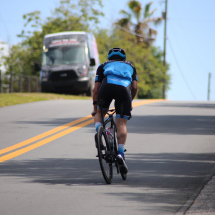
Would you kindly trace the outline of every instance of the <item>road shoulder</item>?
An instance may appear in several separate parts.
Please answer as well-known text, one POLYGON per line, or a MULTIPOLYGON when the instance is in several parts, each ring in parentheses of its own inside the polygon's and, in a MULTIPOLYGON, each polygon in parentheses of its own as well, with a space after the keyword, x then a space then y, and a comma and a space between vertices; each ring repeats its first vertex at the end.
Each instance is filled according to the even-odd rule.
POLYGON ((214 215, 215 211, 215 176, 213 176, 213 178, 207 183, 198 196, 195 200, 191 207, 190 206, 189 210, 184 214, 189 215, 193 214, 198 215, 202 214, 207 215, 214 215))

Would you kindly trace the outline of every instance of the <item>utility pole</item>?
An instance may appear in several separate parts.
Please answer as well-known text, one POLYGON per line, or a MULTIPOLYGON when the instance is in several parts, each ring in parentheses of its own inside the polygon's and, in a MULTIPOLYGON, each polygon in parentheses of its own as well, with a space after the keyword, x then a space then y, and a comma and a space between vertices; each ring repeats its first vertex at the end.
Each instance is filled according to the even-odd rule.
POLYGON ((210 83, 211 77, 211 73, 209 73, 208 82, 208 101, 210 101, 210 83))
MULTIPOLYGON (((166 37, 167 21, 167 0, 165 0, 165 12, 163 12, 163 17, 165 21, 164 26, 164 52, 163 65, 166 66, 166 37)), ((164 72, 163 87, 163 99, 167 98, 166 97, 166 81, 165 79, 166 71, 164 72)))

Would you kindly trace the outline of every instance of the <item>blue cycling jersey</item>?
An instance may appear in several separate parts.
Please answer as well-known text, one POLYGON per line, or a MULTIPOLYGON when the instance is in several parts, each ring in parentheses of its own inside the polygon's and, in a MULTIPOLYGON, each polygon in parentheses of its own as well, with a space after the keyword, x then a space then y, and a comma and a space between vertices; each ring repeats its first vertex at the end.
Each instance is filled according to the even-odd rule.
POLYGON ((107 61, 99 66, 97 70, 97 72, 95 80, 97 82, 103 82, 101 81, 105 78, 103 77, 107 77, 107 83, 109 83, 119 85, 126 87, 133 81, 137 81, 136 69, 135 68, 130 62, 124 61, 107 61))

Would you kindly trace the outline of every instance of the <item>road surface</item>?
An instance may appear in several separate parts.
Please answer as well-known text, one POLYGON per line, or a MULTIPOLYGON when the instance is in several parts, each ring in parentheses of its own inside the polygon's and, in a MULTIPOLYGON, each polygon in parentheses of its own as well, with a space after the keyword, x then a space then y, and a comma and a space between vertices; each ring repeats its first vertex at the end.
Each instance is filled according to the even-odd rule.
POLYGON ((215 102, 190 102, 156 101, 147 104, 143 101, 134 101, 132 114, 132 118, 128 123, 128 137, 126 147, 126 160, 129 170, 127 180, 123 181, 120 176, 114 171, 113 183, 109 186, 105 182, 101 173, 94 141, 95 128, 89 115, 92 110, 92 100, 56 100, 31 103, 0 108, 0 215, 7 215, 74 215, 88 214, 97 215, 121 214, 125 215, 154 214, 184 214, 202 189, 204 184, 211 179, 215 172, 215 102))

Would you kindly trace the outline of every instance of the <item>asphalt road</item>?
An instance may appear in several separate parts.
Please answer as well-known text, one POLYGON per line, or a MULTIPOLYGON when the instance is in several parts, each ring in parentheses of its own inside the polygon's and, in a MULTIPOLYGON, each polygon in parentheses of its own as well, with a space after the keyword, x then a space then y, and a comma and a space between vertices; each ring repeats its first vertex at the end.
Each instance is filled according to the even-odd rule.
POLYGON ((126 215, 147 214, 184 214, 197 196, 205 183, 211 179, 215 172, 215 102, 183 102, 163 101, 135 106, 132 112, 132 118, 128 123, 128 132, 126 160, 129 170, 127 181, 123 181, 115 171, 112 185, 106 185, 101 173, 94 142, 95 128, 89 116, 92 110, 92 102, 88 100, 67 101, 62 100, 31 103, 0 108, 0 215, 80 215, 87 214, 98 215, 121 214, 126 215))

